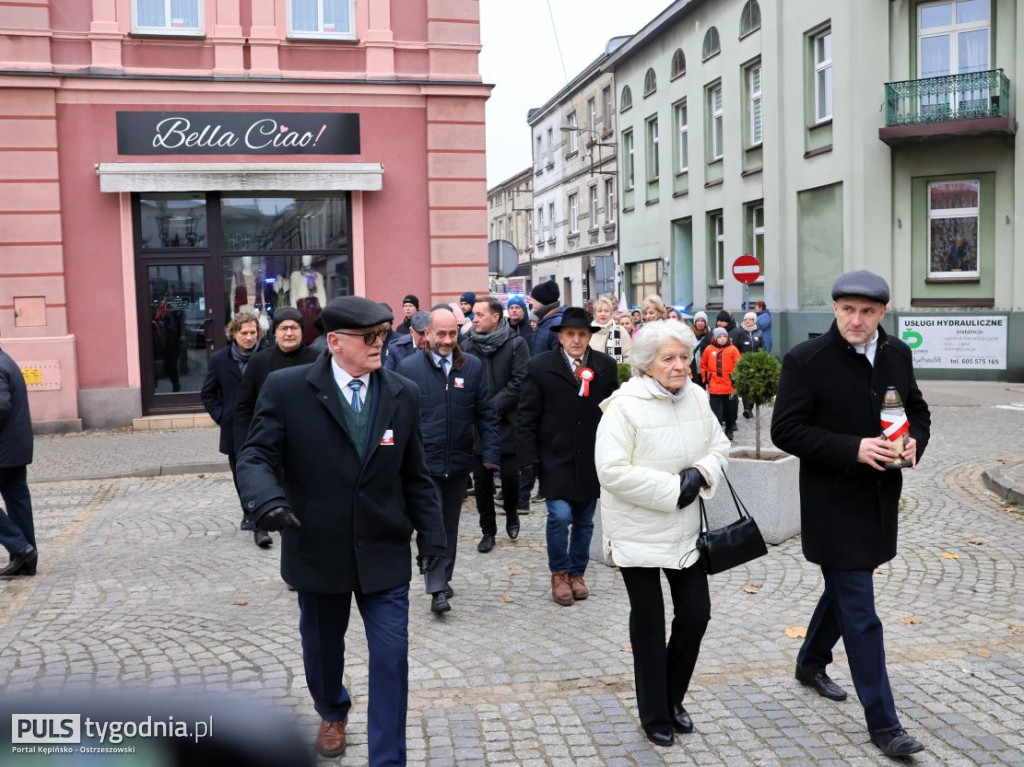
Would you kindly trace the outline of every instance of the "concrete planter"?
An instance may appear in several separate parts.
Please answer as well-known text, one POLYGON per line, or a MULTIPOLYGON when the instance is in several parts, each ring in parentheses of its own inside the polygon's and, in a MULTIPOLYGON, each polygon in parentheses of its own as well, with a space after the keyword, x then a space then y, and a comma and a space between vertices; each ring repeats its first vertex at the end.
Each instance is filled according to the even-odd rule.
MULTIPOLYGON (((753 455, 753 447, 733 447, 730 451, 728 474, 735 490, 756 522, 766 542, 773 545, 781 543, 800 533, 799 462, 797 458, 776 449, 761 449, 762 456, 769 459, 756 460, 736 455, 753 455)), ((714 529, 735 521, 738 517, 728 486, 723 483, 708 506, 709 525, 714 529)))

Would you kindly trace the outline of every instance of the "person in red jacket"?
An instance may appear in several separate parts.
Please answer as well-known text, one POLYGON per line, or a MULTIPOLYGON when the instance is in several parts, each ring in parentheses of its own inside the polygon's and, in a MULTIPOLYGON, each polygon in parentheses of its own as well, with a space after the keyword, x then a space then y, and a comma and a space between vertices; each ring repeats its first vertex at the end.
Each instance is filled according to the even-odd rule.
POLYGON ((738 404, 734 391, 731 375, 741 355, 737 347, 733 345, 725 328, 717 327, 712 331, 712 343, 704 350, 701 360, 701 372, 705 387, 710 395, 710 402, 712 410, 724 427, 727 438, 732 441, 737 420, 738 404))

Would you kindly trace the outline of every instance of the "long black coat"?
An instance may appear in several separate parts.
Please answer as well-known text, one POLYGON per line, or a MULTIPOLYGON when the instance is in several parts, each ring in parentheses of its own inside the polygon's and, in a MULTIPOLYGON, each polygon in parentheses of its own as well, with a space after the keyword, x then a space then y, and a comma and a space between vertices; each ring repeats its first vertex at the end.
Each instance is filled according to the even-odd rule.
POLYGON ((528 343, 523 337, 513 335, 492 353, 488 355, 470 332, 468 338, 464 340, 462 346, 465 353, 477 357, 483 364, 484 372, 492 393, 492 401, 500 431, 501 454, 516 454, 516 415, 531 356, 528 343))
POLYGON ((19 467, 29 465, 33 459, 33 436, 26 384, 20 366, 7 353, 0 350, 0 467, 19 467))
POLYGON ((201 388, 201 399, 206 410, 220 429, 219 451, 227 456, 235 453, 234 417, 239 385, 242 379, 242 372, 236 361, 230 356, 231 345, 217 351, 210 357, 206 376, 201 388))
POLYGON ((294 366, 309 364, 322 356, 306 345, 300 345, 297 349, 287 353, 283 352, 276 346, 265 349, 256 354, 250 359, 239 385, 233 422, 235 452, 237 453, 245 442, 254 413, 258 396, 267 377, 274 371, 294 366))
POLYGON ((281 577, 297 590, 325 593, 378 592, 407 584, 411 578, 410 537, 416 530, 420 554, 445 555, 446 541, 438 496, 426 467, 420 431, 419 394, 415 384, 387 370, 371 373, 372 421, 369 452, 361 459, 344 421, 341 396, 326 354, 311 365, 278 371, 268 376, 259 397, 249 436, 238 455, 237 476, 243 508, 256 519, 277 506, 290 507, 303 526, 282 531, 281 577), (279 483, 276 466, 282 469, 279 483))
POLYGON ((597 429, 602 413, 598 405, 618 388, 617 367, 613 357, 590 349, 588 365, 595 373, 588 397, 579 397, 580 381, 573 376, 560 348, 531 357, 518 411, 518 458, 521 465, 537 464, 541 494, 548 499, 583 501, 595 499, 601 495, 594 458, 597 429))
POLYGON ((857 570, 871 569, 895 557, 898 531, 898 505, 903 479, 900 470, 879 471, 856 461, 861 439, 881 435, 880 414, 883 397, 888 386, 896 386, 910 423, 910 434, 917 442, 917 459, 922 457, 930 435, 930 413, 915 379, 910 349, 899 339, 888 335, 880 326, 874 367, 843 338, 834 323, 826 334, 796 346, 785 356, 771 427, 772 440, 778 447, 800 458, 800 491, 803 552, 809 561, 831 568, 857 570))

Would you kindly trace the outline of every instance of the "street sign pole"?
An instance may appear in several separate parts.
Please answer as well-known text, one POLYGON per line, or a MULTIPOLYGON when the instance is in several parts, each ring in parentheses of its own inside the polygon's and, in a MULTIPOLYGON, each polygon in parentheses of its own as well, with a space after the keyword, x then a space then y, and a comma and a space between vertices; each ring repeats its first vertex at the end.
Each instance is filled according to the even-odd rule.
POLYGON ((749 311, 749 285, 760 277, 761 273, 761 266, 757 258, 749 254, 745 254, 737 258, 734 262, 732 268, 733 277, 742 284, 742 305, 744 313, 749 311))

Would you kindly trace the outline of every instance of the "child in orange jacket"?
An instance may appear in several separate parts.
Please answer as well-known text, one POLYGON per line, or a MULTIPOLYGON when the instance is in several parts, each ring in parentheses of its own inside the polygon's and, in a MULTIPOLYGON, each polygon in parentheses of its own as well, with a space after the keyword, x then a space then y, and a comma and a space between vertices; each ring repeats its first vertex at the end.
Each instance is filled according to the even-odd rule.
POLYGON ((738 407, 738 402, 735 396, 731 375, 741 355, 737 347, 733 345, 725 328, 714 328, 712 332, 712 343, 705 348, 701 360, 701 374, 710 398, 710 404, 713 412, 723 425, 728 439, 732 440, 736 426, 738 407))

